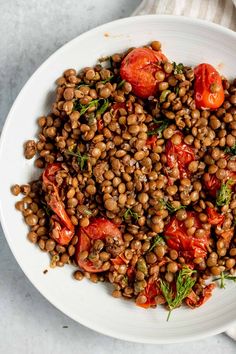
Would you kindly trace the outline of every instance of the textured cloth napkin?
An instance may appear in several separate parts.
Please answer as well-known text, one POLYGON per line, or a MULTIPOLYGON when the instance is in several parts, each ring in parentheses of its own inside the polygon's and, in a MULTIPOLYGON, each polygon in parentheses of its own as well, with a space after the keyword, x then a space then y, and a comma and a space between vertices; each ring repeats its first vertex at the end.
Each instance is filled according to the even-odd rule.
MULTIPOLYGON (((207 20, 213 22, 217 23, 221 25, 229 28, 236 31, 236 0, 142 0, 141 4, 138 7, 132 15, 159 14, 168 14, 181 15, 190 17, 194 17, 207 20)), ((236 325, 227 330, 226 334, 235 340, 236 340, 236 325)))

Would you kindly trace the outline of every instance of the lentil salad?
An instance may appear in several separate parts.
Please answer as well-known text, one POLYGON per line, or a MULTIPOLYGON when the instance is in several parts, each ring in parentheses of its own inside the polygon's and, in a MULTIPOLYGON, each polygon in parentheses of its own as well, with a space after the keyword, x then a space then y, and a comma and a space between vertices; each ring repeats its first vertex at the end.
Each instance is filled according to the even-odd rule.
POLYGON ((112 55, 109 59, 92 67, 85 68, 78 73, 73 69, 68 69, 57 81, 56 97, 51 114, 38 118, 39 129, 38 141, 30 140, 25 144, 25 157, 29 159, 37 155, 35 166, 43 170, 41 178, 23 186, 12 186, 12 194, 24 193, 23 200, 16 203, 16 208, 21 211, 30 228, 28 239, 51 256, 51 267, 73 264, 78 267, 74 274, 75 280, 81 280, 84 276, 94 282, 108 281, 114 285, 113 296, 134 299, 137 305, 146 308, 165 303, 170 311, 184 303, 193 308, 200 306, 210 297, 216 283, 207 281, 213 275, 223 288, 225 279, 235 280, 236 240, 234 233, 236 209, 235 185, 236 177, 236 81, 231 83, 223 77, 209 64, 201 64, 195 68, 170 62, 161 51, 161 44, 155 40, 150 47, 132 48, 125 53, 112 55))

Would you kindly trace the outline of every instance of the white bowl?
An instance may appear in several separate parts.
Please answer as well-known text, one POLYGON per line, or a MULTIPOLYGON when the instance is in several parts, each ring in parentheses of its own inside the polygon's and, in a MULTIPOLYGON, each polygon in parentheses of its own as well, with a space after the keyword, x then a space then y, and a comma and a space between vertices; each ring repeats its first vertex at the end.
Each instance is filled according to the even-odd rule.
POLYGON ((225 290, 216 290, 210 300, 203 306, 195 310, 181 308, 174 311, 169 322, 166 322, 167 313, 161 306, 156 309, 144 310, 135 306, 132 302, 112 298, 106 284, 95 285, 87 281, 77 282, 73 280, 71 276, 73 269, 69 266, 49 271, 45 276, 42 271, 48 267, 49 259, 47 254, 41 252, 26 240, 27 228, 23 221, 20 213, 15 210, 14 205, 17 199, 10 194, 10 186, 16 183, 23 184, 35 177, 38 173, 33 166, 33 160, 26 161, 23 155, 23 142, 34 137, 37 129, 36 121, 37 117, 46 113, 50 108, 51 95, 55 88, 54 82, 66 68, 73 67, 79 69, 85 66, 93 65, 99 57, 122 51, 131 46, 145 45, 152 40, 157 39, 162 42, 164 53, 172 60, 192 65, 203 62, 208 62, 220 68, 222 73, 232 79, 236 72, 235 59, 236 34, 222 27, 202 21, 180 17, 151 15, 124 19, 101 26, 86 33, 71 41, 56 52, 37 70, 24 87, 15 102, 9 114, 2 134, 0 150, 1 181, 0 186, 0 212, 2 225, 8 242, 13 253, 21 268, 37 289, 55 306, 73 319, 90 328, 107 335, 126 340, 145 343, 165 343, 187 341, 201 338, 221 332, 231 325, 236 318, 236 284, 228 284, 225 290))

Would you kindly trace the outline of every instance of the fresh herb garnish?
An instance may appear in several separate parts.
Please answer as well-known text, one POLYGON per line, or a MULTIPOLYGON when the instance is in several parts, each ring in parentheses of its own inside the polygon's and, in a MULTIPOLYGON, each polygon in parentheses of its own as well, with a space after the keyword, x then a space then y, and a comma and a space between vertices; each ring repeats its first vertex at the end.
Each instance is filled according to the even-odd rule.
POLYGON ((184 67, 183 63, 176 64, 178 63, 174 62, 173 63, 174 68, 174 72, 175 76, 177 74, 183 74, 183 71, 184 67))
POLYGON ((43 208, 46 214, 46 215, 50 217, 52 213, 52 211, 48 206, 46 202, 42 201, 41 200, 42 206, 43 208))
POLYGON ((152 130, 147 132, 147 135, 150 136, 154 135, 158 135, 159 138, 163 137, 162 136, 162 132, 168 127, 170 123, 169 121, 165 119, 161 121, 155 120, 154 118, 153 122, 156 124, 160 124, 159 127, 156 128, 152 130))
POLYGON ((107 99, 103 99, 103 103, 99 109, 97 110, 97 114, 101 114, 100 115, 104 114, 107 109, 109 105, 109 100, 107 99))
POLYGON ((89 209, 85 209, 83 212, 83 214, 88 215, 92 215, 92 213, 89 209))
POLYGON ((136 221, 138 220, 140 216, 135 212, 132 211, 132 209, 128 208, 123 215, 123 218, 126 219, 130 216, 131 217, 135 219, 136 221))
POLYGON ((81 155, 80 151, 77 151, 76 153, 72 151, 66 151, 67 154, 73 156, 77 157, 77 162, 80 167, 81 170, 85 170, 84 169, 86 165, 88 160, 88 156, 86 155, 81 155))
POLYGON ((220 280, 220 288, 225 288, 225 280, 233 280, 231 281, 236 282, 236 276, 234 276, 227 274, 223 272, 219 275, 221 276, 218 278, 213 279, 213 281, 217 281, 220 280))
POLYGON ((109 105, 109 103, 108 99, 104 99, 102 98, 100 99, 95 99, 89 102, 88 104, 84 105, 83 105, 77 101, 76 101, 74 105, 74 109, 79 111, 80 112, 80 116, 84 115, 87 111, 90 108, 95 106, 97 110, 97 114, 102 114, 105 112, 109 105), (99 107, 100 103, 102 105, 99 107))
POLYGON ((121 88, 123 86, 126 81, 127 80, 123 80, 117 84, 117 88, 121 88))
POLYGON ((165 242, 162 236, 157 234, 152 241, 152 244, 148 251, 149 252, 153 250, 157 245, 165 245, 165 242))
POLYGON ((176 282, 176 293, 171 289, 169 283, 165 282, 167 281, 160 280, 160 285, 163 295, 164 296, 169 308, 169 313, 167 318, 167 322, 169 320, 171 312, 175 309, 180 306, 183 300, 188 296, 192 289, 196 281, 196 279, 192 278, 192 274, 196 272, 196 271, 191 269, 186 266, 184 266, 179 272, 176 282))
POLYGON ((216 202, 217 206, 221 206, 228 205, 230 202, 232 194, 232 190, 231 187, 234 182, 232 179, 229 179, 225 184, 221 184, 221 186, 217 194, 216 202))
POLYGON ((105 84, 113 79, 114 77, 112 74, 111 76, 104 80, 100 81, 100 83, 105 84))
POLYGON ((97 109, 98 104, 100 99, 96 99, 91 101, 87 104, 83 105, 78 101, 75 101, 74 108, 75 110, 79 111, 81 116, 86 113, 88 109, 95 106, 97 109))
POLYGON ((181 205, 177 206, 179 207, 174 207, 172 203, 169 201, 168 200, 166 201, 163 199, 162 199, 159 201, 161 205, 167 209, 171 214, 181 209, 185 209, 187 207, 183 205, 181 205))
POLYGON ((236 143, 234 146, 230 147, 226 147, 224 150, 224 152, 232 155, 236 155, 236 143))
POLYGON ((177 86, 175 86, 174 88, 174 92, 177 96, 179 92, 179 87, 177 86))
POLYGON ((167 97, 171 91, 169 90, 163 90, 160 96, 159 101, 161 103, 165 102, 167 97))

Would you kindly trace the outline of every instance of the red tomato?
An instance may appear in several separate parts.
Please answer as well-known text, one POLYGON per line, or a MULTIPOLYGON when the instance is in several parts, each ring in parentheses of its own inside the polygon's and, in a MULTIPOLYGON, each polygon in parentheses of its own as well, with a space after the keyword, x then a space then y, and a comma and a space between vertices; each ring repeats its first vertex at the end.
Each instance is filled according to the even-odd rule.
MULTIPOLYGON (((217 193, 221 186, 222 181, 219 180, 216 176, 217 175, 212 175, 208 173, 205 173, 204 176, 204 185, 207 192, 207 193, 213 197, 216 197, 217 193)), ((232 171, 226 170, 226 177, 223 181, 224 184, 228 179, 232 179, 235 183, 236 181, 236 173, 232 171)), ((233 184, 232 185, 233 187, 233 184)))
MULTIPOLYGON (((207 247, 209 243, 209 231, 206 231, 204 236, 200 238, 193 236, 188 235, 186 225, 185 227, 184 221, 179 221, 174 215, 170 221, 167 225, 164 232, 167 244, 170 248, 178 251, 184 257, 188 260, 192 260, 197 257, 206 257, 207 253, 207 247)), ((187 218, 194 217, 194 228, 199 229, 203 227, 196 213, 195 212, 187 211, 187 218)))
POLYGON ((193 309, 202 305, 212 296, 212 292, 216 286, 214 283, 207 285, 203 290, 201 295, 199 296, 197 296, 195 292, 192 290, 190 294, 187 297, 185 301, 188 306, 193 309))
POLYGON ((136 48, 129 52, 123 60, 121 64, 120 73, 122 79, 127 81, 131 83, 133 93, 139 97, 146 98, 153 95, 157 92, 157 81, 155 77, 156 72, 161 69, 159 64, 168 59, 160 52, 156 52, 149 48, 136 48))
POLYGON ((65 245, 69 243, 74 234, 74 226, 72 223, 70 218, 66 212, 63 203, 60 198, 56 180, 56 173, 62 168, 60 163, 54 163, 48 165, 46 169, 44 170, 42 178, 43 178, 43 183, 46 188, 50 186, 52 189, 48 190, 49 198, 48 204, 52 210, 56 215, 53 215, 50 220, 52 229, 51 234, 50 232, 51 237, 55 239, 60 245, 65 245))
POLYGON ((101 272, 104 270, 101 268, 96 268, 90 260, 80 260, 79 257, 80 252, 85 251, 89 252, 92 244, 93 240, 101 239, 105 239, 107 237, 112 237, 116 239, 122 239, 121 233, 117 226, 110 221, 106 219, 102 218, 96 218, 91 220, 90 224, 86 227, 83 228, 81 227, 78 232, 78 242, 76 247, 75 256, 76 261, 79 266, 86 271, 93 272, 101 272))
POLYGON ((146 145, 150 146, 152 149, 156 146, 157 137, 155 136, 151 136, 150 138, 149 136, 146 142, 146 145))
POLYGON ((224 100, 224 91, 221 77, 214 67, 209 64, 204 63, 197 66, 194 70, 195 77, 194 88, 194 95, 195 99, 196 107, 202 109, 217 109, 223 104, 224 100))
POLYGON ((104 123, 101 117, 97 122, 97 128, 99 132, 104 128, 104 123))
POLYGON ((217 192, 220 188, 221 184, 220 180, 214 175, 210 175, 209 173, 205 173, 204 178, 204 183, 206 190, 210 196, 211 195, 212 197, 216 197, 217 192))
POLYGON ((54 239, 61 245, 67 245, 71 240, 74 234, 74 230, 71 230, 64 225, 63 224, 61 220, 57 215, 53 215, 50 220, 51 228, 50 236, 54 239))
POLYGON ((53 186, 57 184, 55 178, 56 174, 62 167, 61 163, 51 163, 53 164, 48 164, 47 168, 44 171, 42 176, 44 185, 47 186, 51 185, 53 186))
POLYGON ((228 230, 222 232, 219 236, 220 237, 224 239, 224 241, 226 248, 228 248, 232 239, 234 235, 234 228, 232 228, 228 230))
POLYGON ((225 216, 223 214, 219 214, 215 209, 216 208, 207 207, 206 209, 208 217, 208 222, 212 225, 219 225, 219 226, 224 222, 225 216))
POLYGON ((166 144, 165 151, 167 159, 167 164, 171 169, 175 167, 178 167, 180 176, 180 178, 187 178, 190 174, 189 170, 188 172, 188 167, 189 163, 195 160, 195 157, 194 150, 189 146, 183 142, 183 137, 181 133, 179 131, 179 135, 181 135, 182 140, 180 144, 176 145, 172 143, 173 142, 169 139, 166 144))
MULTIPOLYGON (((139 300, 139 298, 136 299, 136 305, 137 305, 144 308, 148 308, 156 305, 156 296, 161 294, 161 292, 156 282, 149 282, 146 287, 145 290, 140 293, 140 295, 145 295, 147 299, 148 300, 144 303, 140 303, 139 300)), ((163 303, 165 303, 164 297, 163 299, 163 303)))

